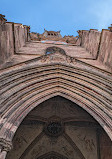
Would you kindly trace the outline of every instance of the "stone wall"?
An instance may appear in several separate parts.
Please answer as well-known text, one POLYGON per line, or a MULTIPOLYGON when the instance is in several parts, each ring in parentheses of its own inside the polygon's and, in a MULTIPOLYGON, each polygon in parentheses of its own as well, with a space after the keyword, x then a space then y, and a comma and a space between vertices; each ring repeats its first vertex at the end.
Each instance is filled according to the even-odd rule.
POLYGON ((101 131, 100 134, 100 148, 101 156, 100 154, 101 159, 111 159, 112 155, 112 143, 109 138, 104 131, 101 131))
POLYGON ((100 61, 107 66, 111 68, 112 68, 112 32, 109 30, 102 30, 101 41, 99 51, 98 60, 100 61))
POLYGON ((27 27, 22 25, 23 24, 19 24, 15 23, 14 25, 14 29, 15 43, 15 51, 18 52, 19 51, 19 47, 20 48, 25 45, 25 44, 27 41, 27 27))
POLYGON ((82 30, 78 31, 79 35, 79 36, 78 40, 77 45, 79 45, 85 48, 93 57, 95 59, 107 66, 107 67, 112 68, 112 31, 110 26, 109 28, 110 30, 103 29, 102 32, 100 32, 96 30, 91 29, 90 31, 84 30, 82 30))
POLYGON ((7 24, 0 25, 0 64, 1 64, 5 61, 11 56, 14 54, 14 40, 13 35, 14 37, 13 32, 13 23, 5 23, 7 24))
POLYGON ((90 55, 91 53, 95 59, 96 59, 99 46, 100 41, 100 37, 101 33, 99 31, 91 29, 90 31, 82 30, 81 41, 81 46, 85 48, 89 53, 90 51, 90 55))
MULTIPOLYGON (((0 65, 1 65, 7 61, 12 55, 14 55, 15 52, 18 52, 19 48, 23 46, 24 44, 25 46, 25 42, 26 42, 30 39, 29 36, 29 28, 28 26, 24 26, 21 24, 16 24, 11 22, 7 22, 2 20, 0 22, 0 65)), ((3 18, 3 15, 0 14, 0 18, 3 18)))

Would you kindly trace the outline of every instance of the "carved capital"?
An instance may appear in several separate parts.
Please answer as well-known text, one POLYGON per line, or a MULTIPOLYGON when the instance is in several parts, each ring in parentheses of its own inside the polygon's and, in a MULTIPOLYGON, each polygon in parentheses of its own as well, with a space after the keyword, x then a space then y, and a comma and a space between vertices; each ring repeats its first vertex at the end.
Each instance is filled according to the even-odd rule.
POLYGON ((7 20, 5 19, 5 15, 0 14, 0 22, 1 26, 3 23, 4 25, 7 20))
POLYGON ((12 142, 2 138, 0 138, 0 143, 1 151, 6 151, 7 152, 11 150, 12 148, 12 142))

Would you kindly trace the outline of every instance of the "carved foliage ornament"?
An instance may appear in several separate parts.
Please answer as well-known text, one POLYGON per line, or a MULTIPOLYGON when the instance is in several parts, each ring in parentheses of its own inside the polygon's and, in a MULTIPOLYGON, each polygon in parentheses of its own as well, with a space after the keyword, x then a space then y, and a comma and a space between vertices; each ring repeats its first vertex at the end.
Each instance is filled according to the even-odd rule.
POLYGON ((67 63, 71 64, 69 63, 75 64, 75 58, 73 57, 71 57, 67 55, 66 54, 64 50, 60 48, 53 46, 54 47, 50 47, 46 49, 45 55, 41 57, 41 62, 43 63, 44 62, 48 63, 49 62, 53 63, 51 62, 57 62, 58 63, 59 62, 64 63, 62 62, 67 63))
POLYGON ((75 64, 76 62, 76 61, 74 57, 72 57, 65 55, 61 55, 61 54, 57 52, 58 53, 54 53, 49 55, 45 55, 41 57, 41 62, 44 63, 44 62, 48 63, 51 62, 49 63, 55 62, 60 63, 58 62, 62 63, 75 64))

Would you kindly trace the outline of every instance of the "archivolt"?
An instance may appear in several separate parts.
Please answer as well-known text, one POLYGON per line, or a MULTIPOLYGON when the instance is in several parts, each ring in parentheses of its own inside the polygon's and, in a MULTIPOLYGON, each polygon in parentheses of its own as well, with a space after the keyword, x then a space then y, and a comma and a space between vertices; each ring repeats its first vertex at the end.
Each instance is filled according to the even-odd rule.
POLYGON ((2 138, 6 138, 11 141, 17 129, 22 121, 30 111, 44 101, 50 98, 58 95, 66 98, 72 101, 77 104, 84 109, 95 118, 98 122, 104 129, 112 140, 112 133, 111 109, 110 104, 111 106, 110 95, 111 91, 110 90, 111 83, 110 82, 110 78, 106 78, 100 73, 99 75, 92 72, 83 70, 78 68, 73 68, 66 66, 57 64, 55 65, 50 65, 38 67, 33 67, 29 68, 26 65, 25 68, 21 67, 21 69, 13 71, 9 71, 1 76, 1 83, 0 89, 1 99, 1 128, 0 135, 2 138))

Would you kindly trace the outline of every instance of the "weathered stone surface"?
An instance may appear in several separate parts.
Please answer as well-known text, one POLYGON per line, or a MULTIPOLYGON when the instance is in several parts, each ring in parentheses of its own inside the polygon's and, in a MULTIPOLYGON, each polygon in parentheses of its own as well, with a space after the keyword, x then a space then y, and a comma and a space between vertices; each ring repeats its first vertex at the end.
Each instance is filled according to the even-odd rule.
POLYGON ((10 22, 6 22, 1 25, 0 26, 0 66, 10 59, 15 53, 16 52, 24 45, 25 45, 25 41, 26 43, 29 39, 29 31, 27 26, 23 26, 22 24, 15 24, 10 22))
POLYGON ((14 24, 10 23, 5 23, 4 25, 0 25, 0 29, 1 27, 0 32, 1 30, 0 37, 0 64, 1 64, 7 61, 7 59, 9 59, 14 53, 14 44, 13 33, 13 29, 12 25, 14 24))
POLYGON ((111 68, 112 70, 112 32, 108 30, 102 30, 101 41, 99 51, 98 59, 105 65, 111 68))
POLYGON ((25 42, 27 42, 27 27, 22 25, 23 24, 19 24, 15 23, 14 25, 14 29, 15 43, 15 51, 18 52, 21 47, 25 45, 25 42))
POLYGON ((80 36, 81 36, 81 46, 83 47, 92 55, 94 59, 96 59, 98 51, 100 40, 101 33, 99 31, 91 29, 90 31, 86 31, 82 30, 82 32, 80 36))

